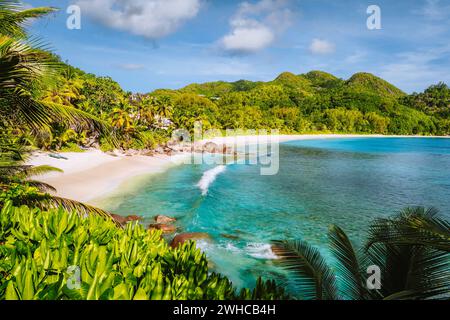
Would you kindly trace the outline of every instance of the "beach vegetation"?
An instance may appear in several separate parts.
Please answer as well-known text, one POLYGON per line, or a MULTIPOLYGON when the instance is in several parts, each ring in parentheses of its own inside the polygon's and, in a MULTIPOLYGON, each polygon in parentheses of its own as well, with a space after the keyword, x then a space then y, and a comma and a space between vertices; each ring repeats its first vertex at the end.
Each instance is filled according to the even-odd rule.
POLYGON ((406 208, 393 217, 375 220, 369 229, 367 243, 361 248, 357 248, 342 229, 337 226, 331 226, 329 232, 330 250, 334 258, 334 263, 329 263, 317 249, 302 240, 274 241, 274 250, 281 258, 280 262, 291 274, 295 282, 297 299, 335 300, 346 299, 352 300, 433 299, 448 299, 450 295, 450 223, 437 214, 437 209, 414 208, 406 208), (373 286, 367 285, 368 273, 374 266, 380 270, 381 277, 378 281, 378 285, 373 286))
POLYGON ((272 281, 263 281, 259 279, 254 289, 237 290, 227 278, 209 270, 206 255, 196 248, 195 242, 188 242, 172 249, 161 237, 161 231, 148 231, 137 223, 130 223, 124 228, 117 227, 112 221, 93 215, 85 217, 74 211, 67 211, 61 208, 44 211, 37 208, 21 207, 14 206, 11 201, 5 201, 0 212, 0 299, 15 300, 170 300, 282 299, 287 297, 283 290, 272 281))
POLYGON ((86 216, 75 211, 68 211, 61 208, 46 210, 14 205, 11 200, 1 202, 0 227, 0 299, 19 299, 23 300, 42 299, 57 300, 64 299, 87 300, 157 300, 240 299, 265 300, 294 298, 298 299, 339 300, 446 299, 449 294, 450 225, 432 209, 407 208, 394 217, 375 220, 369 230, 369 235, 366 245, 359 249, 355 247, 341 228, 332 225, 329 232, 331 253, 335 256, 332 263, 326 260, 318 250, 303 241, 274 241, 274 250, 281 259, 276 261, 288 269, 296 289, 289 293, 273 281, 258 279, 254 289, 236 289, 227 278, 210 271, 206 257, 192 240, 172 249, 161 236, 161 231, 144 229, 139 223, 130 223, 121 228, 110 221, 94 215, 86 216), (367 283, 369 266, 377 266, 381 271, 380 286, 369 287, 367 283))
POLYGON ((17 138, 10 134, 3 132, 0 135, 0 202, 10 201, 15 205, 26 205, 43 209, 63 207, 68 210, 77 210, 81 213, 86 214, 94 213, 108 219, 111 219, 109 213, 101 209, 72 200, 51 194, 56 192, 54 187, 37 179, 38 176, 53 172, 63 172, 60 169, 46 165, 36 166, 25 164, 29 154, 29 147, 23 145, 17 142, 17 138))
POLYGON ((56 80, 56 75, 60 72, 61 64, 59 60, 47 50, 41 41, 31 39, 25 31, 24 26, 28 20, 44 16, 56 10, 54 8, 46 7, 26 9, 24 5, 18 2, 5 0, 0 2, 0 68, 1 72, 0 77, 0 126, 3 131, 9 128, 20 129, 34 134, 42 130, 49 130, 53 122, 64 122, 75 128, 82 128, 86 130, 94 130, 107 136, 111 133, 106 122, 91 114, 76 108, 73 104, 76 99, 80 83, 74 80, 56 95, 52 95, 51 91, 45 91, 44 87, 56 80))

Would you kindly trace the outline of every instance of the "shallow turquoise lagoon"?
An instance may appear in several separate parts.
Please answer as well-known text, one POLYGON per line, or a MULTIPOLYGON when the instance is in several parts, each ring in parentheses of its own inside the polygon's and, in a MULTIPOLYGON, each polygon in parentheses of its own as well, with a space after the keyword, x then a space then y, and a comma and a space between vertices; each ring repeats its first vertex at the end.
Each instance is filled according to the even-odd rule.
POLYGON ((252 286, 256 277, 274 278, 283 283, 289 284, 288 277, 277 265, 269 246, 271 239, 304 239, 315 245, 328 257, 327 230, 330 224, 337 224, 345 230, 356 245, 363 244, 366 228, 374 218, 391 215, 405 206, 432 206, 440 209, 441 213, 450 218, 450 139, 428 138, 348 138, 308 140, 285 143, 280 146, 280 172, 274 176, 260 176, 260 167, 253 165, 228 165, 223 168, 207 165, 185 165, 174 168, 162 174, 141 178, 134 187, 117 193, 104 201, 107 208, 123 214, 141 214, 149 219, 158 213, 176 217, 182 231, 210 233, 212 241, 198 243, 206 252, 216 270, 230 277, 237 286, 252 286))

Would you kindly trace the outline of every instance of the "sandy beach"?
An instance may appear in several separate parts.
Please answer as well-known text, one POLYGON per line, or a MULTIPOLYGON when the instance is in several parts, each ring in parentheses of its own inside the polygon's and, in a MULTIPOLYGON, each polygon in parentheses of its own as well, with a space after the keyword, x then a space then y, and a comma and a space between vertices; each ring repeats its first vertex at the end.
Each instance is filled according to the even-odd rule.
MULTIPOLYGON (((49 165, 62 169, 64 173, 56 172, 37 177, 38 180, 48 183, 57 189, 57 195, 87 203, 113 192, 128 180, 138 176, 160 173, 175 165, 182 163, 183 157, 189 156, 189 153, 182 153, 175 156, 162 155, 148 156, 135 155, 131 156, 121 155, 114 156, 97 150, 90 150, 80 153, 62 153, 68 160, 51 158, 47 152, 35 152, 27 163, 31 165, 49 165)), ((353 135, 321 134, 319 135, 297 135, 257 136, 218 137, 201 141, 203 144, 209 141, 219 144, 234 145, 253 144, 269 140, 283 142, 299 140, 362 137, 386 137, 377 135, 353 135)))
POLYGON ((103 196, 113 191, 127 180, 137 176, 161 172, 176 164, 173 157, 161 155, 151 157, 138 155, 132 156, 115 156, 109 155, 98 150, 90 150, 82 153, 62 153, 69 160, 51 158, 48 153, 39 152, 33 155, 28 164, 33 165, 50 165, 62 169, 64 173, 56 172, 37 177, 41 181, 48 183, 56 188, 58 196, 64 197, 88 203, 92 200, 103 196))

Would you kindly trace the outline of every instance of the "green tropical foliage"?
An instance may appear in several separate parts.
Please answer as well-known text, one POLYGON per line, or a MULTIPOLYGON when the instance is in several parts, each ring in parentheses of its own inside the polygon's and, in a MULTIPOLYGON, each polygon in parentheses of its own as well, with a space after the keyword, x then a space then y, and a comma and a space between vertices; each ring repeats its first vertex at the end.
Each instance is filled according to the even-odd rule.
POLYGON ((113 223, 98 216, 84 217, 75 212, 68 212, 62 209, 43 211, 26 207, 14 207, 11 202, 5 202, 1 210, 0 219, 0 299, 43 300, 75 299, 80 300, 147 300, 240 299, 277 299, 286 298, 284 292, 271 281, 264 282, 259 280, 254 290, 243 289, 238 293, 228 279, 208 270, 208 262, 204 253, 197 249, 194 242, 188 242, 173 249, 162 239, 160 231, 148 231, 138 224, 129 224, 124 228, 119 228, 113 223))
POLYGON ((359 72, 346 81, 320 71, 313 71, 299 76, 288 72, 280 74, 275 80, 268 82, 259 82, 241 81, 229 83, 220 81, 210 83, 190 85, 180 90, 170 91, 157 90, 149 95, 158 96, 162 94, 168 95, 176 101, 174 119, 177 125, 190 125, 189 119, 203 119, 207 124, 212 124, 219 129, 233 128, 270 129, 278 129, 285 133, 325 132, 354 133, 399 134, 410 135, 414 134, 431 135, 439 134, 448 135, 448 121, 442 112, 436 113, 428 112, 427 108, 443 110, 449 110, 447 86, 443 84, 431 87, 424 94, 429 98, 424 98, 419 94, 407 95, 391 84, 371 74, 359 72))
POLYGON ((23 27, 26 22, 30 19, 35 18, 39 18, 50 13, 55 11, 55 9, 49 7, 33 8, 25 9, 18 1, 14 0, 2 0, 0 3, 0 24, 2 27, 2 34, 12 37, 23 38, 27 36, 25 32, 23 27))
POLYGON ((422 93, 415 93, 405 98, 407 104, 430 115, 435 115, 439 117, 446 118, 450 115, 450 88, 445 84, 441 82, 441 83, 431 86, 422 93))
POLYGON ((0 3, 0 20, 1 24, 0 33, 0 77, 0 126, 2 130, 7 127, 22 128, 36 132, 50 127, 51 123, 65 121, 74 127, 94 130, 103 134, 110 134, 106 123, 93 115, 76 108, 69 103, 75 94, 73 85, 66 88, 70 93, 63 91, 65 98, 61 100, 41 99, 37 96, 42 92, 42 87, 49 79, 53 79, 58 72, 61 65, 51 53, 47 52, 39 41, 29 39, 23 28, 24 23, 31 18, 38 18, 54 11, 54 8, 44 8, 24 9, 23 5, 15 1, 3 0, 0 3))
POLYGON ((418 207, 405 209, 393 218, 376 220, 370 228, 368 241, 364 248, 356 249, 343 230, 336 226, 332 226, 329 231, 330 248, 335 260, 332 266, 326 263, 319 251, 304 241, 274 241, 275 253, 282 258, 281 263, 292 272, 298 289, 298 297, 304 299, 336 300, 341 299, 363 300, 374 299, 448 299, 450 295, 450 224, 437 215, 437 211, 433 209, 426 209, 418 207), (376 266, 380 268, 381 274, 381 289, 371 289, 366 285, 366 280, 369 276, 367 272, 369 266, 376 266))
POLYGON ((24 164, 29 154, 29 148, 15 142, 11 136, 2 132, 0 135, 0 202, 10 201, 15 205, 27 205, 44 209, 62 207, 68 210, 76 210, 83 214, 89 214, 93 213, 101 216, 110 219, 110 214, 105 211, 83 203, 49 194, 56 191, 54 187, 46 183, 36 180, 36 177, 51 172, 61 172, 60 169, 45 165, 39 166, 35 166, 24 164))

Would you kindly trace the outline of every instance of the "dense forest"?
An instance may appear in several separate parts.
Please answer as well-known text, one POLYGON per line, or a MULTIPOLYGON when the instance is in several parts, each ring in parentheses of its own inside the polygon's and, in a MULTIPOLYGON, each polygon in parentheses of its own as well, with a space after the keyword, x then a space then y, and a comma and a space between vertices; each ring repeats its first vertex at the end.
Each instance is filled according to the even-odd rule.
POLYGON ((221 82, 190 85, 180 90, 178 94, 196 93, 213 100, 221 112, 208 118, 214 124, 228 128, 275 128, 287 133, 297 132, 298 133, 323 131, 330 132, 394 134, 409 135, 413 134, 432 135, 438 134, 445 135, 449 133, 448 111, 450 107, 450 89, 443 83, 431 87, 421 94, 407 95, 391 84, 371 74, 365 73, 357 73, 347 80, 343 80, 322 71, 313 71, 306 74, 296 75, 286 72, 278 76, 275 80, 266 83, 243 81, 228 83, 221 82))
MULTIPOLYGON (((101 119, 111 126, 119 139, 121 149, 150 149, 170 138, 172 129, 181 128, 192 130, 195 121, 201 121, 204 129, 277 129, 284 133, 314 133, 318 132, 411 135, 448 135, 450 131, 450 88, 442 82, 430 87, 423 92, 408 95, 389 83, 369 73, 358 73, 345 81, 325 72, 313 71, 306 74, 297 75, 287 72, 280 74, 275 80, 268 82, 254 82, 243 80, 235 82, 215 82, 189 85, 179 90, 160 89, 146 94, 137 94, 123 91, 119 84, 109 77, 99 77, 84 72, 60 61, 56 78, 35 90, 36 97, 43 102, 75 108, 101 119)), ((100 146, 104 151, 114 148, 98 131, 76 128, 68 123, 54 122, 46 132, 42 132, 30 142, 39 148, 72 151, 78 150, 80 146, 100 146)))
POLYGON ((37 101, 57 109, 72 110, 89 117, 95 117, 101 126, 80 126, 71 122, 54 121, 44 130, 32 133, 20 124, 11 132, 20 140, 42 149, 77 151, 82 147, 99 147, 104 151, 119 147, 126 149, 150 149, 168 140, 173 129, 180 128, 192 130, 195 121, 202 121, 204 129, 277 129, 284 133, 352 133, 414 135, 450 135, 450 89, 444 82, 431 86, 422 93, 406 94, 391 84, 369 73, 357 73, 347 80, 340 79, 326 72, 314 71, 299 75, 287 72, 280 74, 275 80, 267 82, 256 82, 241 80, 234 82, 221 81, 201 84, 192 84, 178 90, 159 89, 150 93, 140 94, 124 91, 117 82, 108 77, 98 77, 71 66, 52 54, 30 46, 29 50, 46 57, 46 62, 52 65, 52 74, 38 79, 33 79, 29 94, 37 101), (110 142, 111 132, 117 138, 119 145, 110 142), (114 129, 106 134, 104 128, 109 126, 114 129))

